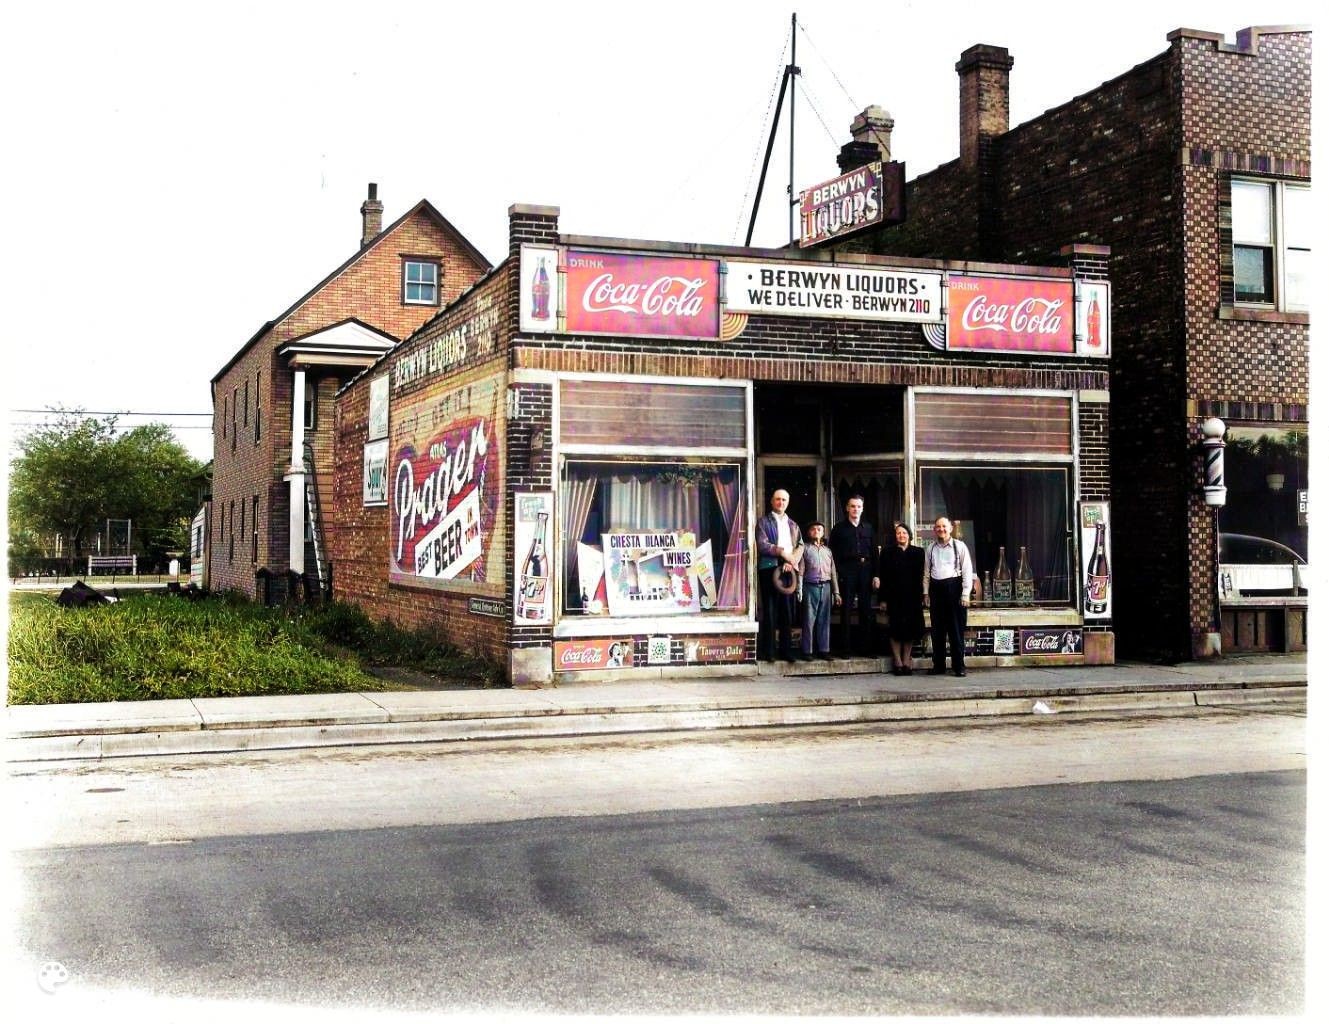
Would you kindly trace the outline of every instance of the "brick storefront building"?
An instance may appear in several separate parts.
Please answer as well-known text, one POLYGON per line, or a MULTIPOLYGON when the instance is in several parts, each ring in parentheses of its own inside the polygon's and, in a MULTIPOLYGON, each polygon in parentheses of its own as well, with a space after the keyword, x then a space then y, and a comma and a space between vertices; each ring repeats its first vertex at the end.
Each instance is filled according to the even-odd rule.
POLYGON ((1099 516, 1108 493, 1108 360, 1088 346, 1072 311, 1083 294, 1106 295, 1102 259, 1095 249, 1039 266, 848 256, 562 234, 557 207, 518 206, 509 210, 509 251, 503 264, 341 389, 335 398, 335 474, 327 519, 335 594, 380 618, 428 630, 501 663, 514 683, 545 684, 568 676, 640 679, 756 674, 757 574, 752 528, 776 487, 788 490, 794 520, 836 522, 849 494, 866 496, 865 518, 885 534, 894 520, 911 522, 920 541, 936 515, 949 514, 989 578, 1004 549, 1012 570, 1026 548, 1031 572, 995 602, 992 588, 969 612, 972 665, 1103 663, 1114 658, 1112 612, 1084 606, 1082 580, 1096 528, 1078 529, 1082 515, 1099 516), (968 335, 955 324, 942 341, 947 294, 957 310, 990 280, 1015 302, 1028 300, 1048 312, 1026 329, 968 335))
MULTIPOLYGON (((1186 659, 1223 649, 1303 649, 1305 642, 1305 582, 1282 546, 1307 556, 1305 506, 1308 397, 1311 34, 1302 27, 1265 27, 1241 31, 1234 46, 1215 33, 1177 29, 1160 55, 1014 129, 1008 125, 1010 55, 1004 48, 979 44, 965 51, 956 66, 960 81, 960 157, 906 184, 907 222, 832 248, 885 255, 962 258, 1011 263, 1048 263, 1073 242, 1084 257, 1098 249, 1112 279, 1112 513, 1118 530, 1116 627, 1121 650, 1133 656, 1186 659), (1217 416, 1227 424, 1227 503, 1216 520, 1225 540, 1220 552, 1214 514, 1201 497, 1200 423, 1217 416)), ((841 152, 842 167, 875 158, 860 118, 854 141, 841 152)), ((890 120, 878 110, 874 138, 889 138, 890 120)))
POLYGON ((400 341, 489 270, 489 263, 429 202, 422 200, 385 229, 376 186, 371 184, 361 211, 361 242, 353 255, 275 319, 262 325, 212 378, 214 449, 211 510, 207 516, 208 586, 262 600, 282 600, 293 588, 310 590, 327 584, 328 568, 320 511, 331 498, 333 394, 342 383, 400 341))

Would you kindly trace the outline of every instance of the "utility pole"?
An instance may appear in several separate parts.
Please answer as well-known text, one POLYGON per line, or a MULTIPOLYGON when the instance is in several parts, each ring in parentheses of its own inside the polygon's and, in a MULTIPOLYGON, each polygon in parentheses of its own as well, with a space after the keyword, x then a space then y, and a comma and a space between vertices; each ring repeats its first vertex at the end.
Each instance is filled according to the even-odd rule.
MULTIPOLYGON (((746 238, 745 244, 750 247, 777 130, 786 90, 794 77, 801 73, 794 59, 796 51, 796 12, 791 17, 791 62, 785 68, 763 163, 746 238)), ((793 211, 794 140, 793 92, 790 88, 791 103, 790 126, 790 176, 788 190, 791 204, 790 215, 790 234, 793 241, 794 216, 793 211)))

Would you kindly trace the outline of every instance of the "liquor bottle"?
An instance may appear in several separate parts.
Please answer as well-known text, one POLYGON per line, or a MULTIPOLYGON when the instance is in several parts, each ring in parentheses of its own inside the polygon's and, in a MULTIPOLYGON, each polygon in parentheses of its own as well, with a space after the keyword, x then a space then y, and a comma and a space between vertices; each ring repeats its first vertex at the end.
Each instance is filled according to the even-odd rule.
POLYGON ((532 290, 532 318, 538 320, 548 320, 550 316, 550 282, 546 267, 546 260, 541 258, 533 279, 532 290))
POLYGON ((1087 349, 1092 352, 1101 352, 1103 348, 1103 340, 1101 330, 1101 314, 1096 293, 1091 298, 1091 302, 1087 314, 1087 349))
POLYGON ((1096 524, 1094 549, 1088 568, 1085 597, 1085 614, 1105 614, 1108 609, 1108 601, 1110 582, 1110 570, 1105 548, 1105 524, 1101 521, 1096 524))
POLYGON ((1021 546, 1015 584, 1015 590, 1016 604, 1027 605, 1034 603, 1034 578, 1029 565, 1026 546, 1021 546))
POLYGON ((991 571, 985 571, 983 575, 983 585, 982 589, 983 597, 983 603, 990 605, 995 602, 995 596, 993 593, 992 586, 991 571))
POLYGON ((545 551, 545 541, 548 513, 541 512, 537 514, 536 530, 527 556, 524 562, 518 596, 517 618, 538 621, 544 618, 548 597, 548 562, 545 551))
POLYGON ((1004 546, 1000 546, 999 551, 999 557, 994 576, 993 589, 993 602, 997 604, 1009 604, 1012 599, 1012 576, 1007 563, 1004 546))

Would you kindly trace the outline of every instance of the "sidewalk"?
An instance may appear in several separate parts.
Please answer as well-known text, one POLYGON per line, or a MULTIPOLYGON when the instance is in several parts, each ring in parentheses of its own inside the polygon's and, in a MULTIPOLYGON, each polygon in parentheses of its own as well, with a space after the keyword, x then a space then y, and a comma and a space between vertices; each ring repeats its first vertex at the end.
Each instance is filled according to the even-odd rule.
POLYGON ((963 680, 950 676, 891 676, 875 659, 838 664, 841 675, 820 666, 791 671, 766 665, 757 677, 665 681, 659 679, 567 684, 539 690, 489 689, 224 698, 7 707, 5 760, 15 762, 356 745, 536 738, 747 727, 1037 715, 1071 712, 1164 709, 1254 703, 1306 703, 1307 665, 1304 655, 1234 656, 1218 662, 1162 666, 1128 663, 1113 666, 976 669, 963 680))

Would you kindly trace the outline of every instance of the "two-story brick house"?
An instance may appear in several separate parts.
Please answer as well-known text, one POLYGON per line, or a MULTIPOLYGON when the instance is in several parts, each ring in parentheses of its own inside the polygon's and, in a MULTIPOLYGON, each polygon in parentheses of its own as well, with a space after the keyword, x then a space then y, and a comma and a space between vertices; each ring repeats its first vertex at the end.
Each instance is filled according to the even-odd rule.
MULTIPOLYGON (((1112 283, 1111 460, 1113 519, 1118 524, 1116 628, 1121 651, 1131 656, 1181 659, 1235 649, 1298 649, 1305 645, 1305 581, 1288 548, 1305 558, 1309 367, 1310 151, 1311 35, 1305 27, 1247 28, 1229 45, 1220 34, 1178 28, 1161 54, 1013 129, 1008 125, 1010 53, 1000 46, 974 45, 960 57, 960 156, 906 184, 907 221, 831 248, 884 255, 965 258, 1015 263, 1048 262, 1072 239, 1082 259, 1099 247, 1112 283), (1216 416, 1227 425, 1227 506, 1215 511, 1202 496, 1201 424, 1216 416)), ((855 127, 856 140, 842 150, 842 164, 881 158, 865 143, 869 110, 855 127)), ((888 116, 877 110, 875 138, 889 137, 888 116)))
POLYGON ((357 251, 282 313, 266 323, 228 359, 211 381, 214 416, 214 450, 208 574, 210 588, 272 601, 289 595, 301 580, 306 589, 327 585, 328 570, 318 511, 330 497, 333 451, 331 433, 333 393, 346 381, 433 316, 491 268, 487 260, 430 202, 421 200, 385 229, 376 185, 371 184, 361 210, 361 239, 357 251))

